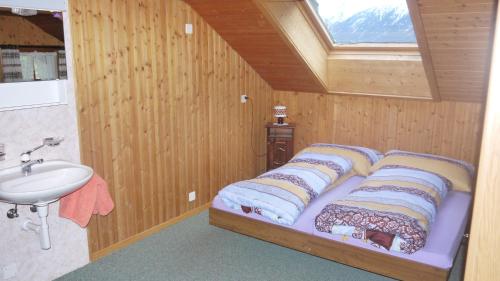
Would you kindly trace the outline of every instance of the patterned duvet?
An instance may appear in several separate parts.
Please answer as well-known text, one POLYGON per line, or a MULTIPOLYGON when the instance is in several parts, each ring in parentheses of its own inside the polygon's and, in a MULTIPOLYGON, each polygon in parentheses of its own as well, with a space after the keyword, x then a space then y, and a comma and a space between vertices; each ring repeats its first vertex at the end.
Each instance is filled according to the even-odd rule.
POLYGON ((451 184, 446 178, 431 172, 418 169, 399 166, 386 166, 375 172, 364 181, 346 197, 326 206, 316 218, 315 223, 316 227, 319 231, 348 236, 359 239, 371 240, 377 245, 384 247, 389 250, 410 254, 424 247, 427 235, 436 216, 438 207, 447 194, 451 184))
POLYGON ((292 225, 310 202, 321 194, 338 179, 352 170, 353 163, 347 158, 329 153, 322 153, 306 148, 283 166, 265 173, 254 179, 242 181, 227 186, 219 192, 219 196, 228 207, 235 209, 240 209, 247 213, 254 212, 281 224, 292 225))

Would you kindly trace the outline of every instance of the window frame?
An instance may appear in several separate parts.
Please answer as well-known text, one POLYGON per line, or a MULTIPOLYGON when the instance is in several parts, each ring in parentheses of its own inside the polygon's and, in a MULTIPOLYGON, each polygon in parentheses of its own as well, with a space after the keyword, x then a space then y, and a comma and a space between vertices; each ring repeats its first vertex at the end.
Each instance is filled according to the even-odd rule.
MULTIPOLYGON (((336 44, 334 40, 326 28, 322 20, 311 4, 309 0, 302 0, 301 7, 308 20, 321 40, 324 45, 330 52, 337 51, 394 51, 398 52, 403 51, 419 51, 418 42, 418 36, 417 39, 417 43, 369 43, 347 44, 336 44)), ((413 18, 410 10, 408 6, 409 13, 413 23, 413 18)), ((415 27, 414 30, 416 34, 415 27)))

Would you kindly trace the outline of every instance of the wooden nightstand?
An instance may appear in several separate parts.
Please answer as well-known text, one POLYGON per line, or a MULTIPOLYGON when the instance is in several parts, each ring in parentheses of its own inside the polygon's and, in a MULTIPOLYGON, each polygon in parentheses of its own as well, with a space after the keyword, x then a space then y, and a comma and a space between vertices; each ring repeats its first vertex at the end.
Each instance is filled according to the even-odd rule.
POLYGON ((267 133, 267 170, 275 169, 283 165, 289 161, 293 156, 294 151, 293 148, 293 144, 294 132, 295 124, 291 123, 287 125, 281 126, 275 125, 272 123, 266 123, 267 133))

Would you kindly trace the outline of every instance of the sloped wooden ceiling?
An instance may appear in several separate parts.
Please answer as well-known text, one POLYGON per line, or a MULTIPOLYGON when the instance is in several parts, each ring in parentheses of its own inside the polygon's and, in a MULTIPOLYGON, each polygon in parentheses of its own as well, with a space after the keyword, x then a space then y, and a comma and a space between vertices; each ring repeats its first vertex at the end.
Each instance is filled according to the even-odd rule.
MULTIPOLYGON (((407 0, 414 23, 420 50, 410 59, 403 63, 400 57, 387 62, 369 61, 370 71, 363 68, 363 64, 351 63, 350 67, 355 69, 345 69, 338 63, 344 60, 335 60, 340 53, 334 48, 325 59, 329 67, 324 75, 318 66, 320 63, 317 56, 311 59, 319 48, 311 48, 305 51, 301 50, 300 42, 306 44, 313 41, 296 30, 292 32, 285 30, 307 14, 290 13, 290 5, 297 5, 305 0, 186 0, 238 53, 276 90, 283 90, 402 97, 423 99, 484 102, 489 69, 492 30, 496 0, 407 0), (341 74, 352 73, 351 80, 343 79, 341 74), (384 71, 378 71, 377 62, 384 67, 384 71), (374 84, 384 83, 378 88, 370 88, 374 84), (368 82, 363 86, 361 82, 368 82), (394 71, 388 71, 392 67, 394 71)), ((325 40, 316 32, 317 40, 325 40)))
POLYGON ((492 31, 494 24, 494 13, 497 0, 407 0, 411 9, 412 1, 416 10, 411 13, 418 12, 423 26, 423 30, 416 30, 424 39, 428 49, 429 57, 423 56, 424 63, 431 64, 435 75, 441 100, 470 101, 476 102, 485 100, 489 68, 489 62, 491 53, 492 31))
POLYGON ((259 1, 247 0, 184 0, 206 20, 260 75, 264 79, 275 89, 312 92, 326 92, 325 86, 320 79, 316 76, 307 63, 292 45, 290 41, 279 30, 261 9, 259 1))

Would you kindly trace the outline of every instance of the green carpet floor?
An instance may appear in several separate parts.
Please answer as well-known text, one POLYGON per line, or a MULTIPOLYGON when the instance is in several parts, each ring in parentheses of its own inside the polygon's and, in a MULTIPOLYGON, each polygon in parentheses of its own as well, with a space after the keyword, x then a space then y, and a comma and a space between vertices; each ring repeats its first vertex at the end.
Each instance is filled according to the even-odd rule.
MULTIPOLYGON (((392 280, 385 277, 299 252, 214 227, 208 224, 208 213, 204 212, 196 216, 188 219, 98 261, 61 277, 59 280, 103 280, 107 281, 116 280, 283 280, 289 281, 298 280, 340 280, 344 281, 377 280, 392 280)), ((463 264, 463 249, 461 249, 449 280, 461 280, 463 264)))

